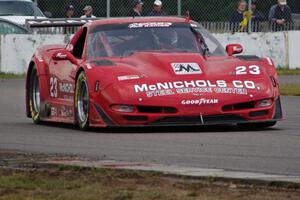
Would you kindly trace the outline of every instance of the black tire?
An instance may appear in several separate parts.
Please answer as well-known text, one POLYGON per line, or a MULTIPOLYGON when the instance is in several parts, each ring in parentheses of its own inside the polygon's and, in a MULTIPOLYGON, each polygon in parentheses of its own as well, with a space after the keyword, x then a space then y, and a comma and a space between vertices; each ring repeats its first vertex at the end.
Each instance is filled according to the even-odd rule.
POLYGON ((75 100, 75 104, 76 120, 78 125, 81 130, 86 131, 89 129, 89 93, 87 79, 86 75, 83 70, 79 75, 76 81, 75 100))
POLYGON ((38 124, 41 122, 40 119, 40 89, 39 78, 38 76, 36 67, 34 66, 31 72, 29 86, 30 84, 29 93, 29 106, 31 114, 32 119, 34 123, 38 124))
POLYGON ((273 121, 269 122, 264 122, 250 123, 246 123, 238 124, 237 123, 238 127, 242 128, 251 129, 262 129, 271 127, 276 125, 277 122, 276 121, 273 121))

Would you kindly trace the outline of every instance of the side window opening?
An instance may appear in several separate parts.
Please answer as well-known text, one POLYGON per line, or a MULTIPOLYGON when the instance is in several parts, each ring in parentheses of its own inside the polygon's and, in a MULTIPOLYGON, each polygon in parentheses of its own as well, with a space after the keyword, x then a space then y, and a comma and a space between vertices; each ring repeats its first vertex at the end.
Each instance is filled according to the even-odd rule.
POLYGON ((83 51, 86 37, 87 32, 87 28, 84 28, 82 34, 80 35, 73 48, 73 54, 75 57, 80 59, 81 58, 82 58, 83 51))

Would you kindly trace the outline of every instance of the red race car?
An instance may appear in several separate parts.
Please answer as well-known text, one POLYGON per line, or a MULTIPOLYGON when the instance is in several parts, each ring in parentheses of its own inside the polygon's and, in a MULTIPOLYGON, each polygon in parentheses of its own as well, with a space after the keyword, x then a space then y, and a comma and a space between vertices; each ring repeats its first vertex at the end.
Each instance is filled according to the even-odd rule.
POLYGON ((48 45, 39 48, 34 54, 28 68, 26 84, 26 100, 27 116, 32 118, 34 122, 47 121, 77 124, 83 131, 91 127, 150 126, 174 126, 228 124, 235 124, 242 126, 265 128, 275 125, 277 121, 282 119, 282 114, 277 73, 271 59, 254 56, 232 56, 242 52, 243 48, 237 44, 228 45, 225 50, 214 37, 197 22, 181 18, 172 17, 156 18, 121 18, 97 20, 87 23, 78 30, 68 45, 48 45))

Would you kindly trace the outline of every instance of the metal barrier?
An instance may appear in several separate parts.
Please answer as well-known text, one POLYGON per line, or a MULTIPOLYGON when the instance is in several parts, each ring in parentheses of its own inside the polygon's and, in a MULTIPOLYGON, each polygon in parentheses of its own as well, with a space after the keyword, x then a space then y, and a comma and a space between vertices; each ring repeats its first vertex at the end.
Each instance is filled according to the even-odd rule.
MULTIPOLYGON (((244 15, 247 20, 241 28, 240 23, 233 20, 238 8, 240 0, 161 0, 163 4, 162 9, 166 12, 168 16, 178 16, 185 15, 186 11, 189 11, 191 19, 198 21, 206 28, 212 32, 261 32, 274 31, 299 30, 300 24, 300 11, 300 5, 299 0, 287 0, 288 5, 292 13, 292 21, 287 23, 283 26, 279 27, 269 21, 269 14, 272 6, 276 4, 277 0, 245 0, 249 4, 244 4, 244 15), (251 6, 253 1, 256 1, 256 9, 261 15, 262 19, 256 21, 250 11, 254 9, 251 6)), ((133 0, 52 0, 35 0, 36 5, 46 14, 48 18, 64 18, 66 10, 72 5, 74 12, 73 18, 80 18, 83 14, 83 9, 86 5, 90 5, 93 9, 93 14, 97 17, 115 17, 130 16, 133 8, 133 0)), ((142 15, 147 17, 152 10, 154 5, 154 0, 144 0, 143 8, 142 15)), ((62 33, 66 29, 58 28, 37 31, 40 33, 62 33)), ((68 33, 73 33, 71 29, 68 33)))
MULTIPOLYGON (((106 18, 92 18, 88 19, 76 18, 69 19, 63 18, 59 18, 57 19, 32 19, 26 20, 26 26, 28 30, 32 33, 43 34, 72 34, 76 32, 80 26, 86 23, 91 21, 104 19, 106 18)), ((213 33, 226 33, 245 32, 249 32, 248 26, 241 29, 240 23, 222 22, 200 22, 201 25, 208 30, 213 33)), ((300 30, 299 24, 294 23, 286 24, 285 26, 279 27, 267 21, 262 22, 253 22, 251 25, 251 32, 266 32, 283 31, 296 30, 300 30)))

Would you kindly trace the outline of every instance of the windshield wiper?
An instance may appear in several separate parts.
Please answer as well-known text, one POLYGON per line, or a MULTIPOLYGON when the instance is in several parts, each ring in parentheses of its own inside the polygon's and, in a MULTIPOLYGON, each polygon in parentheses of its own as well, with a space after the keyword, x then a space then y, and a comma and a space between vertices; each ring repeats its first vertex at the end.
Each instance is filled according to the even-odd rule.
POLYGON ((204 38, 200 31, 192 27, 190 27, 192 32, 196 35, 199 40, 198 42, 203 45, 203 56, 207 56, 206 55, 209 51, 209 49, 207 43, 206 43, 204 38))
POLYGON ((13 16, 15 14, 0 14, 0 16, 13 16))

